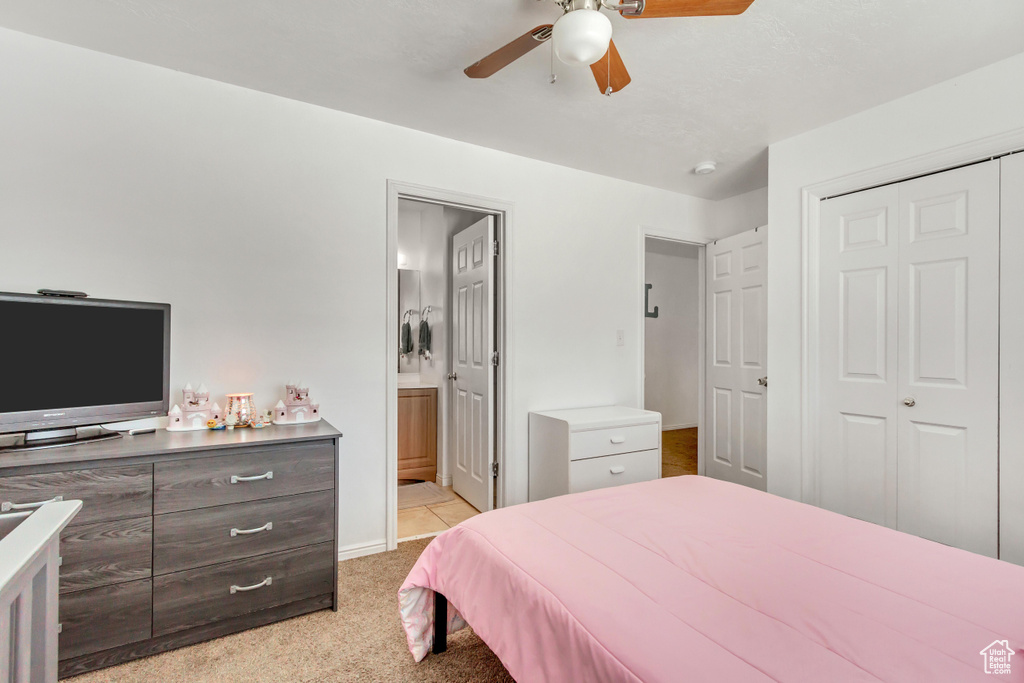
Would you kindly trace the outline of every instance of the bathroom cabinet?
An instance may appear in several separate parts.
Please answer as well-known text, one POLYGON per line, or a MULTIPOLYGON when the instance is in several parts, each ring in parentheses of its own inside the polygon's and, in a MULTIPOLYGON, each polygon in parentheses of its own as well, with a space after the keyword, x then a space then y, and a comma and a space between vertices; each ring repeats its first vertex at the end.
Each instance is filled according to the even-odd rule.
POLYGON ((415 388, 398 388, 398 479, 435 481, 437 473, 437 413, 438 391, 436 387, 419 387, 415 388))

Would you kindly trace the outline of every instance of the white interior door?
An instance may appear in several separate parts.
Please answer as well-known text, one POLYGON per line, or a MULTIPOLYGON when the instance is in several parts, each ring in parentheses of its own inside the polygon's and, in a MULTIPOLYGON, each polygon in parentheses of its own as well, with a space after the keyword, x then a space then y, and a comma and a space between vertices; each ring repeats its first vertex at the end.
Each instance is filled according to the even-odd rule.
POLYGON ((897 328, 898 312, 897 283, 899 190, 895 184, 824 201, 821 207, 819 305, 819 348, 820 364, 818 414, 818 503, 826 509, 894 528, 897 524, 897 328))
POLYGON ((480 512, 492 509, 493 493, 494 430, 493 419, 495 373, 492 358, 494 343, 493 279, 494 275, 494 217, 488 216, 453 236, 451 270, 452 354, 451 373, 449 377, 451 406, 449 411, 454 454, 453 489, 480 512))
POLYGON ((767 228, 759 228, 706 245, 707 305, 705 443, 709 445, 705 472, 707 476, 766 490, 766 421, 767 417, 766 310, 766 284, 767 228))
POLYGON ((818 319, 819 355, 817 422, 819 504, 829 509, 987 555, 996 555, 998 530, 999 162, 989 162, 824 201, 821 210, 818 319))
POLYGON ((995 558, 998 545, 999 199, 999 161, 993 161, 905 182, 900 185, 899 304, 899 334, 898 529, 995 558))

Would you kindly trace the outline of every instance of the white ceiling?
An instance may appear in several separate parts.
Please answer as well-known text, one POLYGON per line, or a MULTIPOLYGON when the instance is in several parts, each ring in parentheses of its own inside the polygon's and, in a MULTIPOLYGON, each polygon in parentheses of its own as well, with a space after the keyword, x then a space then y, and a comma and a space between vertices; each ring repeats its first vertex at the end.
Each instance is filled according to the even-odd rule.
POLYGON ((461 69, 520 34, 560 16, 552 0, 39 0, 0 0, 0 26, 551 162, 716 200, 767 184, 766 145, 1024 51, 1024 1, 1015 0, 756 0, 744 16, 630 21, 612 14, 616 42, 634 82, 611 98, 600 95, 590 72, 557 65, 558 83, 548 84, 550 49, 545 45, 488 80, 468 80, 461 69), (695 177, 691 168, 705 158, 721 162, 713 176, 695 177))

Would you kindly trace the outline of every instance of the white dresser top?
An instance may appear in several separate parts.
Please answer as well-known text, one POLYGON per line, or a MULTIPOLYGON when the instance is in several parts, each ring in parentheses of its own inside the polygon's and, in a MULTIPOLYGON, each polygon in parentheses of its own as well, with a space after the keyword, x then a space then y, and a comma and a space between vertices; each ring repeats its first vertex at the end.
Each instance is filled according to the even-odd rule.
POLYGON ((598 407, 567 409, 550 411, 537 411, 533 413, 541 416, 566 422, 569 426, 570 431, 576 431, 633 425, 659 423, 661 419, 661 413, 622 406, 602 406, 598 407))

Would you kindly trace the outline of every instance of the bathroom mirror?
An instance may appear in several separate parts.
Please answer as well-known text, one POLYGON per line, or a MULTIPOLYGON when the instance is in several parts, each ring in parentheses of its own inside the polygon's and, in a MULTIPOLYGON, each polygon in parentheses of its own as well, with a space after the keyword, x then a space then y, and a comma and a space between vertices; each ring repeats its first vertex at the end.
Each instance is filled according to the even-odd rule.
POLYGON ((420 373, 420 360, 418 344, 418 335, 421 309, 420 298, 420 271, 401 268, 398 272, 399 321, 399 373, 420 373), (408 323, 408 339, 406 339, 404 332, 406 323, 408 323))

